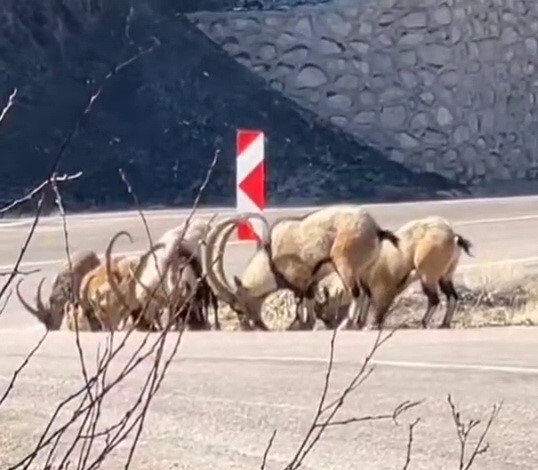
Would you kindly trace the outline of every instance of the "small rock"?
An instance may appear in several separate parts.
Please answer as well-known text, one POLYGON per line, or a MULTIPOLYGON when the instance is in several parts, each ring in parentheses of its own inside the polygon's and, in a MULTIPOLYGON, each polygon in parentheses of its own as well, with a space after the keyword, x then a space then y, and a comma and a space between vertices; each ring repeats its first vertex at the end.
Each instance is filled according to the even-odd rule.
POLYGON ((442 84, 447 87, 451 88, 457 86, 460 80, 457 72, 453 70, 448 70, 440 75, 439 79, 442 84))
POLYGON ((416 87, 418 84, 418 80, 416 76, 413 72, 406 70, 400 70, 399 75, 399 77, 401 81, 406 87, 411 89, 412 88, 416 87))
POLYGON ((424 45, 419 47, 418 52, 420 57, 427 63, 432 65, 439 66, 445 65, 449 63, 451 58, 451 51, 450 47, 444 45, 436 44, 430 44, 428 45, 424 45))
POLYGON ((307 65, 302 68, 297 77, 297 86, 301 88, 314 88, 322 85, 326 83, 328 79, 326 75, 319 67, 312 65, 307 65))
POLYGON ((536 39, 534 38, 527 38, 525 41, 525 45, 528 53, 532 55, 536 55, 538 52, 538 43, 536 39))
POLYGON ((335 95, 328 96, 327 99, 327 104, 333 108, 348 109, 352 106, 352 101, 350 97, 346 95, 340 94, 333 94, 335 95))
POLYGON ((508 45, 514 44, 514 43, 518 41, 520 37, 516 31, 513 27, 510 26, 503 29, 501 35, 501 40, 503 44, 508 45))
POLYGON ((276 57, 276 47, 271 44, 267 43, 262 45, 259 48, 259 57, 264 60, 270 60, 276 57))
POLYGON ((420 112, 413 116, 413 117, 410 122, 410 126, 411 130, 415 133, 417 133, 423 130, 428 126, 430 122, 430 118, 428 114, 424 112, 420 112))
POLYGON ((306 46, 295 46, 285 51, 282 55, 282 59, 287 61, 294 62, 302 62, 308 56, 309 50, 306 46))
POLYGON ((380 102, 383 103, 388 103, 394 101, 396 101, 404 97, 406 94, 401 88, 395 87, 390 87, 382 92, 380 96, 380 102))
POLYGON ((413 50, 404 50, 406 51, 401 51, 398 56, 398 58, 401 63, 405 65, 412 66, 416 65, 417 61, 417 55, 415 51, 413 50))
POLYGON ((402 127, 405 121, 406 117, 406 110, 404 106, 391 106, 382 108, 380 115, 380 121, 382 125, 388 128, 393 129, 397 129, 402 127))
POLYGON ((471 136, 469 128, 465 125, 461 125, 455 128, 453 135, 454 142, 457 146, 469 140, 471 136))
POLYGON ((343 89, 352 90, 357 89, 359 85, 359 79, 357 76, 349 74, 345 74, 345 75, 340 76, 336 79, 335 83, 335 87, 343 89))
POLYGON ((346 117, 342 116, 333 116, 331 117, 330 118, 330 122, 335 125, 340 127, 344 127, 347 125, 348 121, 348 120, 346 117))
POLYGON ((311 37, 312 35, 312 28, 309 17, 304 17, 299 19, 295 25, 294 30, 297 34, 307 37, 311 37))
POLYGON ((326 15, 326 20, 328 28, 334 33, 340 36, 344 37, 348 35, 351 31, 352 27, 351 23, 346 20, 341 16, 332 12, 326 15))
POLYGON ((432 105, 434 103, 435 99, 435 97, 433 93, 429 92, 424 92, 420 94, 420 98, 422 102, 428 105, 432 105))
POLYGON ((426 27, 427 23, 427 16, 425 12, 414 12, 408 14, 401 19, 401 24, 406 28, 421 28, 426 27))
POLYGON ((415 46, 422 43, 424 39, 424 35, 421 33, 408 33, 406 32, 405 34, 401 36, 398 42, 399 47, 400 46, 415 46))
POLYGON ((419 146, 419 141, 407 133, 399 133, 398 136, 400 143, 401 147, 405 149, 415 148, 419 146))
POLYGON ((446 126, 452 123, 453 119, 452 115, 449 110, 445 107, 441 107, 438 109, 437 116, 437 120, 440 126, 446 126))
POLYGON ((349 43, 349 47, 350 47, 355 51, 361 54, 366 54, 368 51, 370 47, 368 43, 361 41, 352 41, 350 42, 349 43))
POLYGON ((376 120, 376 115, 374 112, 370 111, 359 112, 353 119, 353 122, 359 124, 370 124, 375 122, 376 120))
POLYGON ((377 104, 376 103, 376 95, 372 92, 368 90, 364 90, 366 91, 362 91, 359 95, 359 99, 361 103, 368 106, 377 104))
POLYGON ((338 54, 344 51, 344 46, 337 42, 329 38, 324 37, 320 39, 319 46, 319 51, 323 54, 338 54))
POLYGON ((442 5, 433 12, 433 17, 436 22, 441 25, 447 25, 451 23, 452 19, 452 14, 450 8, 446 5, 442 5))

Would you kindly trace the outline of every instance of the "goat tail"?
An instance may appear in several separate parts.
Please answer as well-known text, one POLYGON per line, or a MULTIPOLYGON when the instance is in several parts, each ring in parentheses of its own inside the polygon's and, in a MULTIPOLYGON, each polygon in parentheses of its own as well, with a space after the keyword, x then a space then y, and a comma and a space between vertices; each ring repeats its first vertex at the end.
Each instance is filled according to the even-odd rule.
POLYGON ((467 239, 462 236, 463 235, 456 234, 455 239, 457 247, 458 246, 464 250, 468 256, 473 257, 475 257, 474 256, 471 251, 472 246, 473 246, 471 242, 467 239))
POLYGON ((378 229, 377 231, 377 235, 380 242, 384 240, 387 240, 397 248, 399 247, 399 238, 391 231, 390 230, 378 229))

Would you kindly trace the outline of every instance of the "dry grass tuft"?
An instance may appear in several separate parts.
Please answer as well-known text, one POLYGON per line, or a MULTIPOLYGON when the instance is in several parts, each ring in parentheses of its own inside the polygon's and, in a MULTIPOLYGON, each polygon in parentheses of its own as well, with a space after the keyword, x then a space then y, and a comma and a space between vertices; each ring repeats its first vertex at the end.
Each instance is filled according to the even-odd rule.
MULTIPOLYGON (((484 265, 470 273, 463 276, 461 281, 456 284, 460 299, 453 323, 453 328, 469 328, 489 326, 507 326, 511 325, 526 326, 538 325, 538 275, 529 275, 522 267, 509 264, 505 265, 484 265)), ((386 327, 390 328, 406 319, 403 328, 420 328, 420 321, 426 308, 426 300, 420 289, 420 285, 417 283, 413 285, 394 302, 391 315, 387 319, 386 327)), ((272 294, 266 298, 262 311, 265 320, 272 325, 275 330, 285 330, 293 320, 295 306, 292 294, 285 289, 272 294)), ((240 326, 234 312, 227 306, 221 305, 219 314, 222 321, 223 330, 239 330, 240 326)), ((441 303, 432 320, 431 328, 439 324, 444 314, 445 301, 441 294, 441 303)), ((340 316, 347 310, 347 306, 341 306, 340 316)), ((370 311, 369 323, 372 318, 372 311, 370 311)))

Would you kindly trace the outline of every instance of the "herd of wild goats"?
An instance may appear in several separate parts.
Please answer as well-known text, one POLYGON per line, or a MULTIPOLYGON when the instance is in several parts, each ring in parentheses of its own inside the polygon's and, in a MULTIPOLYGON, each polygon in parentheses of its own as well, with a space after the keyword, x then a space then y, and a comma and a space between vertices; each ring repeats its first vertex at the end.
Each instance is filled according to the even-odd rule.
POLYGON ((130 256, 112 255, 113 244, 121 236, 131 237, 126 231, 119 232, 111 239, 102 261, 93 251, 78 252, 55 278, 48 303, 42 300, 43 278, 38 285, 35 308, 22 297, 17 283, 17 294, 23 306, 51 330, 60 329, 96 331, 124 329, 129 325, 141 330, 158 331, 164 328, 179 328, 185 323, 192 329, 210 328, 209 307, 214 309, 214 328, 219 329, 218 300, 230 306, 244 329, 271 329, 261 314, 263 299, 279 289, 290 289, 296 298, 295 328, 314 328, 317 319, 340 328, 365 327, 370 303, 375 307, 374 328, 382 328, 388 310, 395 298, 413 282, 418 279, 429 302, 421 324, 426 328, 439 302, 438 287, 447 298, 446 312, 440 327, 449 328, 458 297, 452 280, 462 249, 470 256, 470 242, 455 232, 445 219, 434 216, 408 222, 393 233, 383 229, 366 209, 357 205, 337 205, 314 211, 303 217, 289 217, 279 220, 271 228, 261 214, 246 213, 215 222, 194 221, 169 230, 145 254, 130 256), (266 231, 265 239, 259 243, 241 278, 235 277, 233 288, 225 276, 223 256, 226 245, 238 223, 248 218, 263 220, 266 231), (342 305, 349 305, 347 312, 328 322, 325 306, 335 299, 342 305))

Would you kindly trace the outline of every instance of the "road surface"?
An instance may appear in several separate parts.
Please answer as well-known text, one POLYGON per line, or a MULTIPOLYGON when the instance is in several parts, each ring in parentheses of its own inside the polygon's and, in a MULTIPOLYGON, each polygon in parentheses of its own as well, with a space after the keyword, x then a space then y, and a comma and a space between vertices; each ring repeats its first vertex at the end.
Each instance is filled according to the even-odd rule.
MULTIPOLYGON (((458 444, 446 401, 446 393, 452 393, 467 417, 484 417, 492 403, 504 398, 504 407, 491 433, 491 451, 478 459, 476 468, 499 469, 538 469, 536 426, 538 419, 538 328, 511 328, 456 331, 400 331, 376 356, 377 368, 362 390, 351 397, 342 413, 343 417, 391 411, 400 401, 426 399, 419 409, 402 418, 400 423, 357 424, 330 429, 304 468, 367 469, 403 468, 408 422, 418 416, 423 417, 415 432, 414 463, 410 468, 457 468, 458 444)), ((282 468, 297 447, 316 406, 324 376, 330 331, 271 333, 188 333, 163 385, 154 403, 132 468, 159 469, 177 468, 258 469, 265 446, 274 428, 278 430, 267 468, 282 468)), ((538 269, 538 196, 501 199, 371 205, 370 209, 382 226, 393 229, 413 218, 434 214, 446 216, 462 234, 474 242, 476 258, 462 258, 461 273, 483 269, 487 263, 508 270, 514 267, 531 271, 538 269)), ((0 468, 7 468, 37 434, 55 404, 81 382, 73 335, 59 331, 48 337, 42 349, 21 375, 9 400, 0 409, 0 468)), ((136 213, 116 213, 73 216, 68 218, 70 249, 92 249, 102 253, 111 235, 119 229, 129 230, 135 239, 132 245, 122 241, 120 251, 142 250, 147 246, 144 230, 136 213)), ((43 330, 12 298, 0 321, 0 392, 43 330)), ((43 219, 21 267, 25 270, 40 268, 43 272, 26 277, 22 290, 31 297, 42 274, 51 277, 65 257, 61 219, 52 217, 43 219)), ((371 332, 344 332, 338 337, 334 385, 339 390, 350 380, 376 334, 371 332)), ((30 219, 1 221, 0 270, 9 270, 31 223, 30 219)), ((185 210, 149 211, 147 217, 154 238, 186 217, 185 210)), ((141 372, 124 384, 105 409, 109 418, 131 400, 142 379, 141 372)), ((230 273, 240 273, 253 249, 252 244, 235 241, 230 247, 225 266, 230 273)), ((96 345, 105 340, 102 334, 85 334, 83 340, 87 357, 94 358, 96 345)), ((290 213, 301 214, 307 209, 271 209, 266 212, 270 221, 290 213)), ((139 335, 122 354, 125 359, 138 343, 139 335)), ((105 468, 122 468, 119 458, 110 462, 105 468)))

